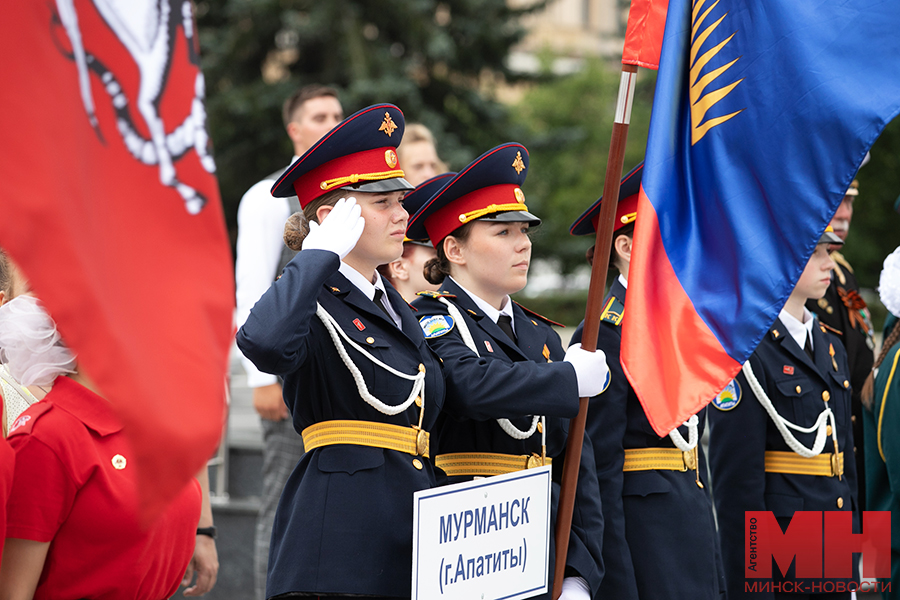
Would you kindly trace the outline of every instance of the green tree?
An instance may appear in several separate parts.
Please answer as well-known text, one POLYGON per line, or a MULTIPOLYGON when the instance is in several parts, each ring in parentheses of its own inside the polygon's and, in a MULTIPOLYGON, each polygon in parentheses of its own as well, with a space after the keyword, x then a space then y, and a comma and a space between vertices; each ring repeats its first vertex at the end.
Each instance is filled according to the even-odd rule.
MULTIPOLYGON (((585 263, 585 250, 593 243, 593 239, 572 237, 568 231, 570 224, 601 195, 603 185, 618 91, 621 67, 594 59, 586 62, 584 68, 577 73, 534 86, 521 100, 514 111, 516 123, 526 131, 524 143, 529 148, 530 158, 529 174, 525 187, 527 205, 546 220, 533 236, 535 257, 558 259, 561 272, 568 273, 585 263)), ((643 160, 649 126, 650 111, 655 83, 655 71, 640 69, 625 158, 626 172, 643 160)))
POLYGON ((489 148, 508 139, 508 109, 493 97, 498 84, 517 81, 521 76, 509 71, 504 62, 511 47, 525 35, 518 18, 543 6, 547 0, 538 0, 519 8, 510 8, 506 0, 329 0, 202 0, 197 3, 198 24, 207 88, 207 106, 225 212, 233 232, 239 198, 259 178, 285 165, 292 151, 281 122, 281 103, 297 87, 314 82, 338 87, 347 114, 378 101, 398 104, 409 121, 422 122, 435 133, 442 158, 459 167, 489 148))

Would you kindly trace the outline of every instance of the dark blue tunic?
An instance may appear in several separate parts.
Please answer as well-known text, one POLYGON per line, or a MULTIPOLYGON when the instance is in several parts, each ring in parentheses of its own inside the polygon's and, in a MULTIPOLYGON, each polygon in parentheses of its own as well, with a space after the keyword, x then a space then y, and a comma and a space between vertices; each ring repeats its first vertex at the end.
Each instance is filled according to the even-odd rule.
MULTIPOLYGON (((669 598, 715 599, 724 595, 724 583, 711 504, 707 490, 696 486, 696 472, 661 470, 623 472, 625 449, 675 448, 669 436, 660 437, 652 428, 636 395, 625 376, 620 362, 621 330, 626 289, 616 278, 602 306, 609 308, 601 319, 597 347, 605 352, 611 375, 610 385, 604 393, 591 399, 585 434, 592 439, 604 517, 603 559, 607 569, 598 596, 604 598, 654 600, 669 598)), ((573 334, 572 344, 582 340, 583 322, 573 334)), ((688 438, 687 428, 678 428, 684 438, 688 438)))
MULTIPOLYGON (((778 594, 745 593, 745 511, 771 511, 784 529, 796 511, 853 511, 854 531, 858 531, 856 487, 856 465, 853 453, 849 374, 845 350, 839 339, 817 323, 812 329, 815 362, 800 347, 780 320, 776 321, 749 360, 754 374, 780 416, 801 427, 811 427, 826 406, 825 396, 836 418, 839 449, 844 453, 844 474, 842 478, 808 475, 769 473, 765 472, 765 451, 792 452, 763 407, 754 395, 742 372, 735 380, 740 389, 740 402, 728 411, 709 408, 711 473, 728 588, 729 599, 778 597, 778 594), (829 353, 829 348, 834 348, 834 363, 829 353)), ((790 430, 806 448, 812 448, 816 432, 806 434, 790 430)), ((822 452, 834 452, 830 435, 822 452)), ((772 566, 777 581, 782 581, 778 567, 772 566)), ((790 598, 816 597, 803 594, 788 594, 790 598)), ((793 566, 785 579, 793 579, 793 566)))
MULTIPOLYGON (((529 430, 534 414, 547 416, 547 453, 553 460, 552 512, 551 518, 554 530, 569 418, 574 417, 578 410, 578 391, 574 368, 563 361, 564 353, 558 336, 542 317, 529 313, 516 304, 513 308, 517 343, 513 342, 492 319, 484 315, 468 294, 448 277, 439 292, 456 296, 448 299, 460 309, 480 355, 476 356, 464 342, 457 323, 449 333, 427 340, 442 359, 447 379, 447 414, 438 423, 435 455, 456 452, 487 452, 520 455, 541 454, 541 434, 537 432, 524 441, 511 438, 498 424, 495 418, 506 417, 521 431, 529 430)), ((603 573, 600 545, 603 533, 603 519, 598 495, 589 493, 597 488, 593 465, 593 451, 586 435, 583 450, 572 530, 567 557, 567 575, 579 575, 585 579, 593 592, 597 592, 603 573)), ((433 315, 449 315, 446 305, 432 297, 420 296, 413 303, 422 321, 433 315)), ((555 555, 555 544, 551 535, 551 566, 555 555)), ((452 481, 468 479, 456 476, 452 481)))
MULTIPOLYGON (((318 594, 356 594, 409 597, 411 586, 413 492, 435 486, 433 462, 398 451, 352 445, 332 445, 307 452, 289 477, 276 513, 268 569, 267 597, 292 592, 314 592, 318 594)), ((444 386, 439 360, 433 355, 411 310, 393 288, 387 285, 388 299, 403 321, 400 329, 375 304, 338 272, 339 258, 329 251, 302 250, 286 267, 283 275, 260 299, 236 337, 241 350, 260 370, 284 377, 284 396, 298 433, 312 424, 336 419, 370 421, 409 427, 419 423, 419 409, 414 403, 396 417, 383 414, 364 401, 322 322, 315 315, 317 301, 328 311, 347 335, 377 358, 404 374, 413 375, 423 364, 426 371, 423 429, 432 431, 443 404, 444 386)), ((347 344, 347 350, 361 372, 370 392, 387 405, 399 405, 408 397, 413 383, 386 372, 347 344)))

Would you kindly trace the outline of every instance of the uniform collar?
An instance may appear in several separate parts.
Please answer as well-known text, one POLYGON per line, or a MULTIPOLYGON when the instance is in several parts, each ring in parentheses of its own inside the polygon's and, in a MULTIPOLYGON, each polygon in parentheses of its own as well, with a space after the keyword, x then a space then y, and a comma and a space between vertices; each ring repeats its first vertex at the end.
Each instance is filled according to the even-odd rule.
MULTIPOLYGON (((380 274, 376 270, 374 282, 369 281, 360 273, 352 267, 341 261, 339 268, 339 272, 364 294, 369 300, 374 301, 375 293, 376 289, 380 289, 384 295, 386 300, 388 296, 387 291, 383 279, 380 274)), ((384 305, 394 322, 398 327, 402 326, 402 319, 388 299, 384 305)))
POLYGON ((52 388, 44 400, 51 402, 53 406, 71 414, 89 428, 102 436, 108 435, 122 430, 123 426, 116 415, 111 404, 106 400, 68 377, 62 376, 56 378, 52 388))
POLYGON ((621 283, 622 287, 627 290, 628 284, 627 279, 620 273, 617 278, 617 281, 621 283))
POLYGON ((810 311, 804 307, 803 318, 803 322, 798 321, 795 317, 783 310, 779 313, 779 318, 784 325, 790 335, 797 343, 801 349, 805 347, 806 339, 810 339, 811 346, 814 350, 814 342, 813 329, 815 321, 810 311))
POLYGON ((510 317, 512 324, 514 334, 515 332, 515 322, 513 308, 513 303, 508 295, 504 298, 503 308, 498 310, 488 303, 473 293, 468 290, 461 284, 451 276, 450 278, 456 286, 466 293, 469 297, 482 312, 496 324, 501 315, 506 315, 510 317))

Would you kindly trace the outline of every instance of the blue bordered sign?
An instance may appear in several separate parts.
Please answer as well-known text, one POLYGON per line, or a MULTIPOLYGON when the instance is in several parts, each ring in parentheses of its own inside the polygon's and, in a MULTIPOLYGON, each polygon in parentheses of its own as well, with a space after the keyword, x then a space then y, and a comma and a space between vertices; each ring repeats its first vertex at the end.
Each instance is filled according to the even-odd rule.
POLYGON ((716 397, 713 401, 713 405, 718 409, 724 411, 730 411, 738 405, 741 399, 742 391, 739 382, 735 379, 730 382, 716 397))
POLYGON ((412 582, 412 600, 522 600, 547 592, 549 585, 549 553, 551 482, 551 466, 546 466, 415 492, 414 507, 412 582))
POLYGON ((452 317, 443 315, 435 315, 433 316, 423 317, 419 322, 424 334, 425 339, 431 339, 443 336, 451 331, 454 326, 454 321, 452 317))

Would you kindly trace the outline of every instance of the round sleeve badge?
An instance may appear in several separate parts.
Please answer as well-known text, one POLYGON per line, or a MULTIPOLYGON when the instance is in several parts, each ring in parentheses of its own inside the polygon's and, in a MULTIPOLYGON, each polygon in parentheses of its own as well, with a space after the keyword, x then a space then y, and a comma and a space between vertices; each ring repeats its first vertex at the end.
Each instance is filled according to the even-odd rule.
POLYGON ((730 411, 738 405, 741 399, 742 391, 739 382, 735 379, 728 383, 724 389, 720 392, 712 402, 715 407, 722 411, 730 411))
POLYGON ((451 331, 454 326, 454 321, 452 317, 441 315, 435 315, 433 316, 423 317, 419 322, 424 334, 425 339, 431 339, 443 336, 451 331))

